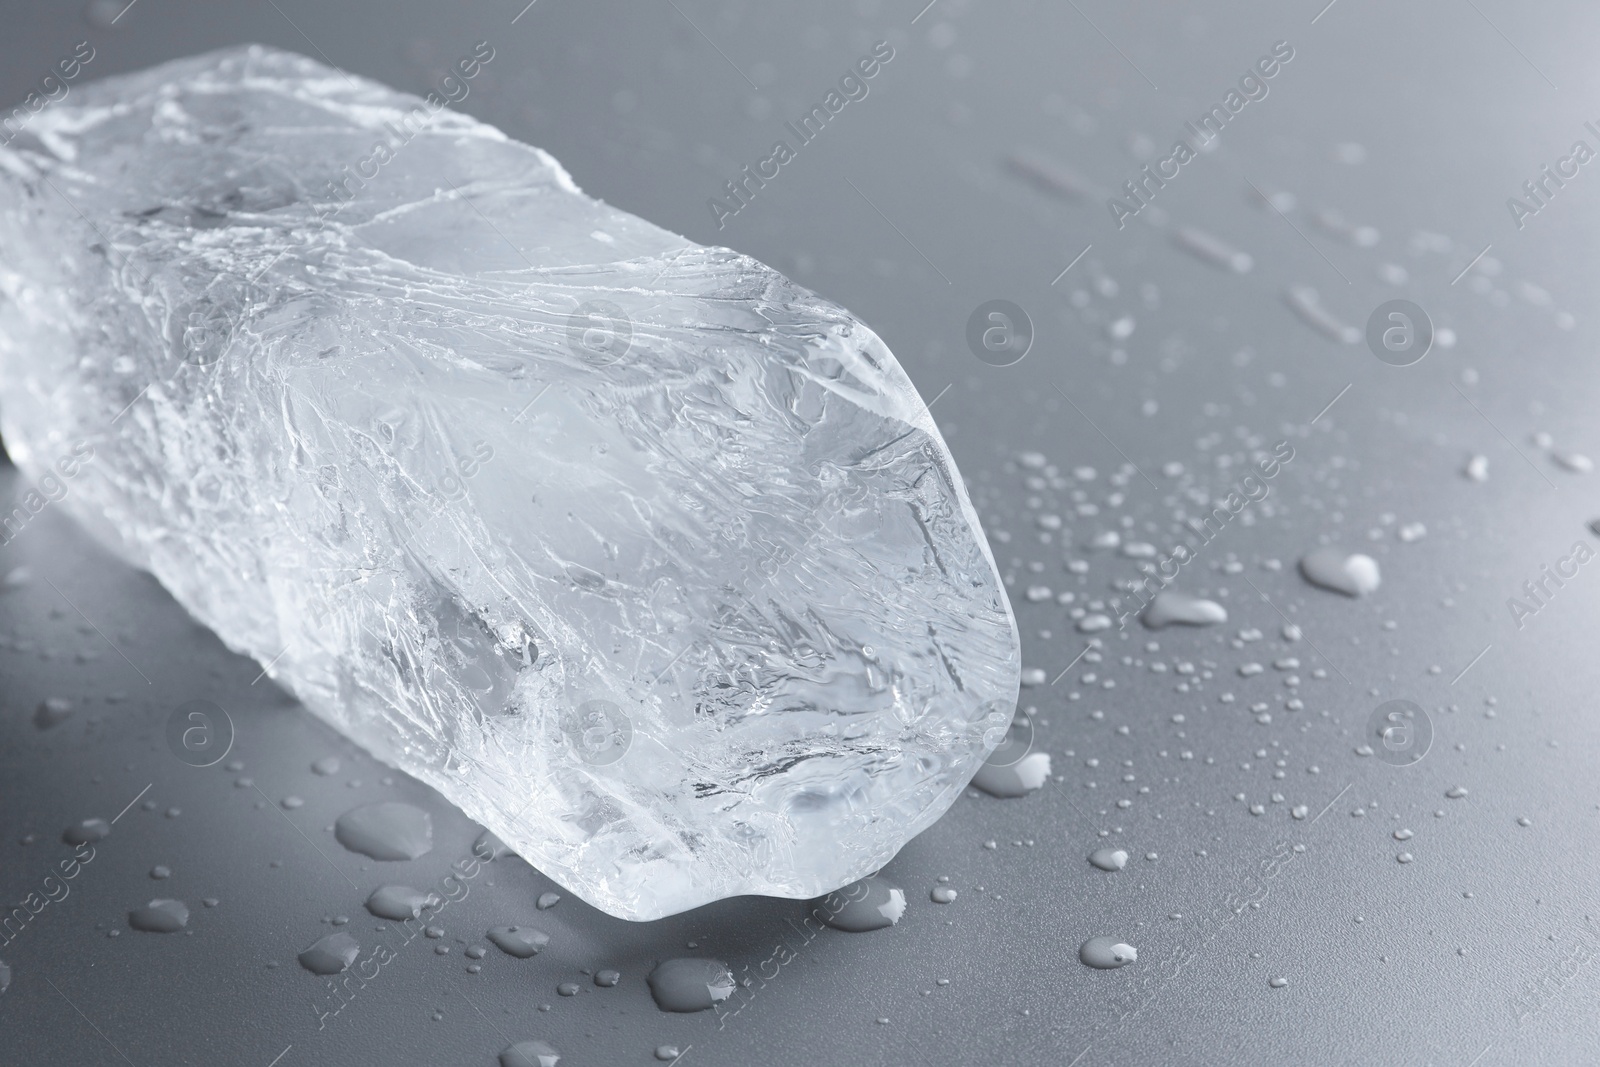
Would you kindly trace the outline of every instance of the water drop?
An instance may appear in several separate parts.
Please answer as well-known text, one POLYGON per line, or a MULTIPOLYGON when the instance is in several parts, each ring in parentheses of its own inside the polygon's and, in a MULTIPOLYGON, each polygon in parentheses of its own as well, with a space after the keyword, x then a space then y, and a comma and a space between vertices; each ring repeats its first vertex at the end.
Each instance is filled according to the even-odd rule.
POLYGON ((537 910, 548 910, 556 905, 561 899, 561 894, 553 892, 545 892, 538 897, 536 904, 537 910))
POLYGON ((1268 983, 1271 988, 1285 988, 1288 984, 1288 978, 1279 976, 1271 978, 1268 983))
POLYGON ((657 965, 648 976, 647 981, 655 1002, 662 1011, 693 1012, 706 1010, 729 997, 735 989, 735 980, 726 964, 714 959, 694 958, 674 958, 657 965))
POLYGON ((341 765, 340 759, 336 756, 327 756, 314 761, 311 765, 311 771, 320 776, 330 776, 337 773, 340 769, 341 765))
POLYGON ((815 904, 811 912, 830 927, 849 932, 862 932, 884 928, 898 923, 906 908, 906 898, 903 890, 881 876, 870 876, 821 898, 815 904))
POLYGON ((370 913, 377 917, 397 921, 418 918, 423 909, 437 903, 437 898, 433 895, 408 886, 391 884, 379 887, 367 899, 365 906, 370 913))
POLYGON ((37 728, 43 730, 52 728, 64 721, 72 714, 73 706, 69 701, 58 697, 50 697, 41 702, 36 709, 34 717, 34 723, 37 728))
POLYGON ((549 943, 549 936, 532 927, 511 925, 495 927, 486 932, 486 938, 504 952, 519 959, 526 959, 535 955, 549 943))
POLYGON ((320 939, 298 955, 298 960, 303 967, 314 974, 325 976, 341 973, 356 960, 360 952, 360 944, 349 934, 341 931, 331 934, 320 939))
POLYGON ((169 877, 172 873, 169 867, 162 865, 156 865, 150 870, 149 875, 152 879, 163 880, 169 877))
POLYGON ((670 1062, 679 1058, 681 1053, 677 1046, 671 1045, 659 1045, 654 1051, 654 1055, 657 1060, 665 1062, 670 1062))
POLYGON ((378 860, 393 861, 415 859, 427 853, 432 847, 431 819, 428 813, 412 805, 399 802, 381 802, 357 807, 340 816, 335 825, 335 837, 347 849, 378 860))
POLYGON ((98 818, 89 818, 69 828, 61 834, 63 842, 73 846, 99 841, 111 833, 109 824, 105 820, 98 818))
POLYGON ((953 902, 957 898, 958 894, 957 890, 946 886, 939 886, 930 891, 930 898, 934 903, 943 904, 948 904, 953 902))
POLYGON ((572 997, 577 995, 580 991, 580 986, 576 983, 569 982, 559 983, 557 990, 558 995, 565 997, 572 997))
POLYGON ((1179 226, 1173 232, 1173 242, 1203 261, 1238 274, 1249 273, 1253 266, 1253 259, 1249 254, 1235 248, 1208 232, 1189 226, 1179 226))
POLYGON ((561 1058, 560 1053, 552 1046, 545 1042, 537 1040, 525 1040, 512 1045, 502 1050, 498 1057, 500 1067, 557 1067, 561 1058))
POLYGON ((1081 962, 1090 967, 1098 969, 1116 969, 1137 961, 1137 950, 1132 946, 1109 936, 1097 936, 1089 939, 1080 946, 1079 957, 1081 962))
POLYGON ((1020 733, 1013 731, 990 755, 974 776, 970 784, 997 798, 1018 798, 1041 788, 1051 773, 1051 758, 1048 753, 1031 751, 1031 731, 1020 733))
POLYGON ((1323 307, 1314 288, 1302 285, 1291 287, 1285 294, 1285 301, 1301 320, 1317 332, 1333 340, 1346 344, 1355 344, 1361 340, 1362 332, 1359 328, 1341 321, 1323 307))
POLYGON ((616 969, 603 969, 596 972, 593 981, 596 986, 606 988, 613 988, 619 983, 621 975, 616 969))
POLYGON ((1129 857, 1127 851, 1111 848, 1102 848, 1096 850, 1089 855, 1088 859, 1091 864, 1103 871, 1119 871, 1125 867, 1129 857))
POLYGON ((172 933, 184 929, 189 917, 189 909, 180 901, 168 899, 157 899, 149 902, 146 906, 129 912, 128 921, 130 927, 141 932, 162 933, 172 933))
POLYGON ((503 856, 512 854, 511 849, 497 836, 486 829, 475 841, 472 849, 475 855, 482 860, 491 861, 499 859, 503 856))
POLYGON ((1349 554, 1338 548, 1324 547, 1310 552, 1300 560, 1299 567, 1303 577, 1313 585, 1352 597, 1358 597, 1374 591, 1380 586, 1381 578, 1378 563, 1370 557, 1362 554, 1349 554))
POLYGON ((1171 625, 1207 626, 1226 622, 1228 617, 1226 609, 1214 601, 1163 590, 1155 596, 1139 618, 1150 629, 1161 629, 1171 625))

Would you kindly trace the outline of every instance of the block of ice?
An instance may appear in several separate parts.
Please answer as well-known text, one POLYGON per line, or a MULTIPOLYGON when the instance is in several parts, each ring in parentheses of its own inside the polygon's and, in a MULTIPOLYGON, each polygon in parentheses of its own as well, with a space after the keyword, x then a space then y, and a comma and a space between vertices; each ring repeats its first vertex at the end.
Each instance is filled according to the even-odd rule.
POLYGON ((848 313, 746 256, 693 243, 583 195, 553 158, 476 121, 288 53, 253 47, 205 55, 80 88, 45 110, 0 155, 0 430, 24 472, 65 490, 60 505, 164 585, 233 648, 257 658, 310 709, 385 760, 431 784, 553 878, 612 915, 648 920, 741 892, 810 899, 872 873, 951 804, 1010 722, 1020 673, 1017 630, 975 514, 928 410, 884 343, 848 313))

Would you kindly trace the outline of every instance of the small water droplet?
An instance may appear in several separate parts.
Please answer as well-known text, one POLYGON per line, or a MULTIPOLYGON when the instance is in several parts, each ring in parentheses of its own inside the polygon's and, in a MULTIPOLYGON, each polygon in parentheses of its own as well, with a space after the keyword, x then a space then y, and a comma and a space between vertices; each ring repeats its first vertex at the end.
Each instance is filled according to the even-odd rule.
POLYGON ((657 1060, 665 1062, 669 1062, 678 1059, 681 1054, 679 1048, 674 1045, 659 1045, 654 1051, 654 1055, 657 1060))
POLYGON ((34 717, 34 723, 37 728, 43 730, 52 728, 64 721, 71 715, 73 708, 72 704, 64 698, 50 697, 41 702, 36 709, 34 717))
POLYGON ((315 760, 311 765, 311 771, 320 776, 330 776, 336 774, 340 770, 341 762, 337 756, 328 756, 315 760))
POLYGON ((735 990, 735 981, 727 965, 719 960, 700 958, 673 958, 658 964, 646 978, 657 1007, 664 1011, 677 1012, 693 1012, 706 1010, 728 998, 735 990))
POLYGON ((1275 989, 1286 987, 1289 983, 1287 978, 1279 976, 1271 978, 1268 983, 1270 987, 1275 989))
POLYGON ((603 969, 596 972, 593 981, 596 986, 606 988, 613 988, 619 983, 621 975, 619 971, 612 969, 603 969))
POLYGON ((537 910, 548 910, 556 905, 561 899, 561 894, 553 892, 545 892, 538 897, 536 904, 537 910))
POLYGON ((497 836, 486 829, 474 842, 473 851, 478 858, 488 861, 497 860, 503 856, 512 854, 512 850, 497 836))
POLYGON ((371 894, 365 904, 368 911, 376 917, 397 921, 417 918, 423 909, 437 903, 437 896, 408 886, 390 884, 379 887, 371 894))
POLYGON ((549 943, 549 936, 532 927, 508 925, 495 927, 487 931, 485 935, 488 940, 506 953, 520 959, 526 959, 535 955, 549 943))
POLYGON ((100 840, 108 836, 111 831, 109 825, 104 819, 90 818, 72 826, 63 832, 62 839, 64 843, 75 846, 100 840))
POLYGON ((356 960, 360 952, 360 945, 349 933, 337 932, 320 939, 298 955, 298 960, 305 969, 315 974, 325 976, 341 973, 356 960))
POLYGON ((1096 850, 1089 855, 1088 859, 1091 864, 1103 871, 1119 871, 1125 867, 1129 857, 1128 853, 1122 849, 1102 848, 1096 850))
POLYGON ((181 901, 166 899, 157 899, 149 902, 146 906, 129 912, 128 921, 130 927, 141 932, 164 933, 173 933, 185 928, 189 917, 189 910, 181 901))
POLYGON ((850 932, 864 932, 891 926, 898 922, 906 908, 906 898, 903 889, 879 875, 863 879, 815 901, 811 913, 833 928, 850 932))
POLYGON ((952 902, 957 898, 958 894, 957 890, 946 886, 938 886, 931 891, 930 898, 934 903, 943 904, 948 904, 952 902))
POLYGON ((1080 946, 1079 955, 1080 961, 1090 967, 1098 969, 1116 969, 1137 961, 1137 950, 1132 946, 1112 937, 1106 936, 1098 936, 1089 939, 1080 946))
POLYGON ((509 1046, 500 1052, 498 1058, 500 1067, 557 1067, 561 1058, 560 1053, 548 1043, 537 1040, 525 1040, 509 1046))

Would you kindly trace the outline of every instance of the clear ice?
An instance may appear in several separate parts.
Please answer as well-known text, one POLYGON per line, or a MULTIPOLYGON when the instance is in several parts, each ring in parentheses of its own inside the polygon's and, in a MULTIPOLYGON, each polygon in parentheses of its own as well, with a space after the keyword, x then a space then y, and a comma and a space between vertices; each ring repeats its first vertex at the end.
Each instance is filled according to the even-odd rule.
POLYGON ((949 806, 1008 727, 1021 670, 1017 629, 976 515, 927 408, 883 341, 848 313, 743 254, 700 246, 584 195, 552 157, 477 121, 289 53, 249 46, 80 87, 42 111, 0 154, 0 427, 14 461, 54 500, 132 562, 153 572, 190 612, 343 733, 438 790, 543 871, 609 914, 644 921, 744 892, 811 899, 872 874, 949 806))

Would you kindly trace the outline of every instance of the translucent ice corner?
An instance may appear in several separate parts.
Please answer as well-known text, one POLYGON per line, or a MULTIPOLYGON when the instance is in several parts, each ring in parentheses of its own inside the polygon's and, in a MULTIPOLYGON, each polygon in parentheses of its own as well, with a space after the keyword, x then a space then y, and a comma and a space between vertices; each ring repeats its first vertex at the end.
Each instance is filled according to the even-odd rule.
POLYGON ((65 486, 61 505, 132 562, 153 572, 185 607, 329 722, 386 761, 429 783, 540 869, 609 914, 644 921, 740 893, 811 899, 874 872, 950 805, 1010 723, 1020 675, 1018 632, 975 513, 927 408, 882 340, 848 313, 744 255, 692 243, 584 195, 552 157, 477 121, 289 53, 247 46, 79 87, 41 112, 0 153, 0 428, 13 458, 32 478, 65 486))

